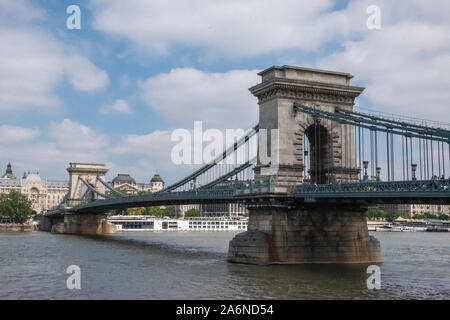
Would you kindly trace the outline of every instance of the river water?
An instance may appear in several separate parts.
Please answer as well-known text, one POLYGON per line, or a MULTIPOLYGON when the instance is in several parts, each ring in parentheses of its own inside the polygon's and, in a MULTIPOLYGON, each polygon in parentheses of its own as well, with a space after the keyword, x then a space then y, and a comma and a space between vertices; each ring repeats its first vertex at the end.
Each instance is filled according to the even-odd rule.
POLYGON ((0 233, 0 299, 411 299, 450 299, 450 233, 405 232, 373 233, 381 242, 384 263, 380 264, 381 272, 381 290, 367 290, 367 265, 343 265, 258 266, 231 264, 226 262, 228 242, 237 233, 229 232, 126 232, 104 237, 58 235, 42 232, 25 233, 0 233), (68 265, 79 265, 81 272, 81 290, 67 290, 66 281, 69 276, 66 272, 68 265))

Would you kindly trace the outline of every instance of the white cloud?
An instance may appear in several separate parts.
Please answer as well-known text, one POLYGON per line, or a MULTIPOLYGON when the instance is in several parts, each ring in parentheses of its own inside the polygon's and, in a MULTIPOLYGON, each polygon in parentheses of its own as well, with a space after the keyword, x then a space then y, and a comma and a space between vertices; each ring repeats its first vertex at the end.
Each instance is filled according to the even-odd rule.
POLYGON ((31 129, 8 125, 0 125, 0 143, 14 143, 26 141, 34 139, 40 135, 40 131, 37 129, 31 129))
POLYGON ((52 93, 53 89, 61 79, 61 53, 59 45, 46 33, 41 31, 25 29, 0 27, 0 44, 2 48, 0 51, 0 59, 2 62, 0 65, 0 110, 4 109, 8 110, 26 106, 31 106, 43 108, 50 108, 59 105, 59 99, 52 93))
POLYGON ((109 138, 105 134, 96 131, 82 124, 73 121, 69 119, 65 119, 61 122, 52 122, 49 127, 48 134, 54 144, 59 148, 81 150, 98 150, 103 152, 103 149, 107 147, 109 143, 109 138))
POLYGON ((170 48, 177 45, 206 49, 209 53, 217 56, 238 57, 245 57, 295 48, 300 48, 307 51, 314 50, 325 42, 346 31, 341 25, 342 21, 338 16, 328 14, 327 11, 333 7, 334 0, 287 0, 280 2, 269 0, 252 0, 248 1, 234 0, 223 1, 217 0, 165 1, 132 0, 125 2, 118 0, 91 0, 94 16, 94 27, 102 31, 131 40, 139 46, 158 54, 167 54, 170 48))
POLYGON ((132 108, 131 107, 127 101, 121 99, 117 99, 113 104, 109 105, 105 105, 101 107, 99 111, 104 114, 118 113, 123 114, 129 114, 133 112, 132 108))
POLYGON ((202 120, 207 127, 228 128, 247 128, 254 124, 257 119, 258 109, 257 101, 247 89, 260 81, 257 70, 235 70, 224 73, 209 73, 190 68, 172 69, 169 73, 162 74, 149 78, 140 84, 143 99, 149 106, 160 114, 171 124, 184 126, 191 129, 195 120, 202 120))
POLYGON ((36 170, 40 172, 42 177, 52 179, 69 179, 66 169, 70 162, 106 163, 109 173, 109 178, 113 177, 118 173, 130 173, 138 182, 147 182, 157 170, 161 173, 166 181, 171 182, 184 176, 195 169, 191 166, 175 166, 171 160, 171 149, 175 142, 170 141, 171 131, 163 131, 157 130, 151 133, 143 135, 125 135, 119 139, 115 145, 111 145, 110 139, 105 133, 91 129, 87 126, 71 120, 67 119, 60 122, 51 122, 48 127, 46 135, 41 135, 40 140, 35 139, 40 135, 40 130, 4 125, 0 125, 0 151, 1 157, 0 162, 9 161, 13 164, 14 173, 19 176, 21 171, 36 170))
MULTIPOLYGON (((375 31, 366 30, 359 39, 346 41, 343 46, 343 50, 334 52, 318 61, 318 67, 349 72, 356 76, 352 83, 359 84, 364 83, 366 87, 364 94, 369 100, 373 109, 412 116, 449 122, 448 109, 450 78, 450 22, 442 18, 441 10, 450 7, 448 2, 440 2, 432 5, 417 1, 412 1, 407 4, 399 5, 390 1, 378 1, 381 8, 382 20, 382 29, 375 31)), ((356 5, 350 5, 349 14, 354 11, 356 6, 364 6, 371 1, 361 2, 356 5)))
POLYGON ((58 122, 53 122, 49 124, 47 135, 42 135, 39 140, 34 139, 39 135, 40 131, 36 129, 31 129, 4 125, 0 126, 0 154, 2 157, 1 161, 6 160, 11 161, 17 177, 19 170, 38 170, 42 173, 42 177, 46 177, 52 179, 69 179, 66 170, 69 162, 90 162, 105 163, 108 159, 109 153, 107 152, 109 143, 109 139, 104 133, 93 130, 86 126, 68 119, 58 122))
POLYGON ((0 62, 0 110, 14 110, 20 108, 31 108, 50 109, 62 105, 54 91, 65 77, 75 90, 86 91, 97 90, 106 86, 109 81, 108 75, 96 66, 77 49, 59 40, 48 31, 40 26, 45 16, 45 12, 27 1, 0 1, 0 62))
POLYGON ((182 178, 188 174, 193 172, 198 166, 190 165, 175 165, 171 158, 171 151, 174 145, 179 142, 171 141, 172 130, 158 130, 144 135, 138 135, 132 134, 123 136, 117 144, 111 151, 110 157, 117 160, 118 156, 123 160, 125 165, 120 166, 120 170, 116 165, 115 170, 129 173, 140 181, 144 181, 147 177, 151 177, 157 170, 161 174, 166 182, 171 183, 182 178))
POLYGON ((109 82, 109 78, 106 72, 100 69, 87 59, 84 57, 75 55, 67 58, 64 62, 64 69, 68 77, 70 82, 74 88, 80 91, 94 91, 103 88, 107 86, 109 82))
POLYGON ((12 1, 4 0, 0 0, 0 24, 7 25, 18 22, 23 24, 28 23, 32 23, 42 21, 47 17, 45 11, 38 7, 37 7, 31 2, 27 0, 16 0, 12 1))
POLYGON ((129 153, 137 153, 149 155, 156 154, 160 156, 164 156, 164 152, 160 152, 162 147, 167 146, 170 142, 171 131, 156 130, 152 133, 144 135, 138 135, 132 134, 123 136, 119 144, 114 149, 114 153, 122 154, 129 153))

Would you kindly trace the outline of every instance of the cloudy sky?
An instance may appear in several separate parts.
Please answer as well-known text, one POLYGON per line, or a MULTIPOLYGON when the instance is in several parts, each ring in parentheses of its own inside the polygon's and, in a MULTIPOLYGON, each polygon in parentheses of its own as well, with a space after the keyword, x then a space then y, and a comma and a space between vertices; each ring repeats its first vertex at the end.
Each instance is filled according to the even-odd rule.
POLYGON ((257 103, 247 89, 258 82, 257 72, 273 65, 294 65, 354 73, 353 84, 367 88, 357 103, 364 108, 449 122, 450 80, 450 2, 446 0, 355 0, 343 1, 321 0, 245 0, 191 0, 187 1, 115 0, 64 1, 58 0, 0 0, 0 167, 2 171, 10 160, 18 177, 26 170, 39 171, 44 178, 67 179, 66 168, 71 161, 105 162, 109 169, 109 180, 118 173, 130 173, 140 182, 147 182, 157 169, 167 182, 172 182, 193 168, 175 166, 170 162, 171 132, 177 128, 193 129, 194 120, 202 120, 204 128, 247 128, 257 122, 257 103), (68 30, 66 8, 73 3, 81 8, 81 29, 68 30), (366 23, 369 16, 366 11, 369 5, 377 5, 381 10, 381 30, 368 30, 366 23))

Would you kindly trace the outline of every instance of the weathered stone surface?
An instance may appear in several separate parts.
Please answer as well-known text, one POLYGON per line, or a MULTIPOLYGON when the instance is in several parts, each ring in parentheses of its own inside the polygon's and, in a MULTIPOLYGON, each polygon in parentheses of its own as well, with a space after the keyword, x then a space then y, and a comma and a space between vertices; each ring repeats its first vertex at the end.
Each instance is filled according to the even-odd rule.
POLYGON ((5 232, 28 232, 36 230, 32 224, 26 224, 9 223, 5 224, 0 224, 0 231, 5 232))
POLYGON ((64 222, 56 223, 52 226, 51 231, 52 233, 67 234, 75 234, 98 235, 103 235, 116 233, 117 229, 115 225, 108 223, 106 215, 96 214, 73 214, 64 216, 64 222))
POLYGON ((228 256, 229 262, 256 264, 271 264, 275 263, 288 264, 321 263, 377 263, 382 261, 379 241, 369 235, 365 218, 361 209, 343 208, 294 209, 267 207, 250 209, 248 231, 238 235, 230 241, 228 256))
POLYGON ((37 223, 38 230, 41 231, 51 232, 53 225, 64 222, 64 218, 62 217, 51 217, 40 214, 42 215, 37 215, 34 219, 37 223))

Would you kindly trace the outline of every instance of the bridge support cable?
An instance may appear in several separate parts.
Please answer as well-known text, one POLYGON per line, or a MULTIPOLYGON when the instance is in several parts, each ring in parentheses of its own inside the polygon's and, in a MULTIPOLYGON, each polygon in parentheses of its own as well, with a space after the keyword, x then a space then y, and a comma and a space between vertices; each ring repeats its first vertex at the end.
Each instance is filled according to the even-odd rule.
POLYGON ((403 179, 404 181, 406 177, 405 172, 405 153, 404 140, 404 136, 401 137, 402 141, 402 169, 403 175, 403 179))
POLYGON ((374 131, 374 139, 375 143, 374 147, 375 153, 375 168, 376 176, 378 176, 377 172, 378 164, 378 138, 377 131, 374 131))
POLYGON ((420 176, 420 180, 423 180, 422 167, 422 146, 421 148, 422 144, 421 139, 418 139, 419 153, 419 160, 420 176))
POLYGON ((415 163, 414 164, 413 153, 413 139, 411 136, 410 141, 410 165, 411 179, 413 179, 413 171, 412 173, 413 169, 412 168, 415 163))
POLYGON ((441 152, 442 168, 442 173, 441 177, 444 176, 445 178, 445 168, 444 170, 445 165, 444 152, 444 146, 442 142, 441 145, 441 152))
POLYGON ((87 196, 90 191, 91 190, 87 188, 85 192, 83 194, 80 200, 81 203, 87 203, 87 199, 86 201, 87 196))
POLYGON ((431 174, 432 178, 435 177, 434 164, 434 154, 433 145, 433 141, 430 141, 431 147, 431 174))
POLYGON ((427 169, 427 179, 431 179, 432 175, 431 168, 431 152, 430 150, 431 146, 428 140, 426 140, 426 151, 427 169))
MULTIPOLYGON (((234 176, 236 176, 240 173, 244 172, 245 169, 249 168, 252 164, 256 163, 256 157, 249 161, 248 161, 239 167, 238 167, 217 179, 211 182, 201 186, 197 189, 204 189, 212 187, 216 185, 227 181, 234 176)), ((244 176, 241 175, 241 179, 243 180, 244 176)))
MULTIPOLYGON (((364 128, 360 127, 362 131, 362 158, 363 162, 362 162, 364 165, 365 157, 365 137, 364 128)), ((363 173, 362 175, 364 175, 363 173)))
POLYGON ((257 136, 258 131, 259 133, 259 124, 258 124, 246 132, 243 137, 238 140, 231 146, 209 163, 198 169, 194 172, 188 176, 169 186, 158 192, 170 192, 187 185, 190 183, 191 185, 194 183, 206 184, 211 178, 209 171, 218 165, 223 165, 225 169, 225 167, 229 167, 229 164, 224 161, 226 159, 230 156, 232 157, 236 156, 232 153, 236 153, 240 147, 246 144, 250 143, 250 139, 257 136))
POLYGON ((410 163, 408 141, 408 136, 406 136, 405 139, 405 147, 406 165, 406 179, 409 180, 410 180, 410 163))
POLYGON ((370 178, 373 179, 374 175, 374 147, 373 136, 373 132, 374 131, 370 130, 370 166, 371 170, 370 174, 370 178))
POLYGON ((390 119, 359 112, 352 111, 336 107, 336 114, 346 115, 341 118, 346 119, 352 121, 358 120, 365 123, 386 128, 390 126, 394 130, 407 130, 408 134, 412 134, 421 136, 425 135, 429 135, 432 140, 434 136, 435 137, 445 138, 442 140, 447 142, 450 137, 450 130, 437 127, 419 125, 399 119, 390 119))
POLYGON ((101 178, 97 177, 97 181, 98 181, 102 184, 108 189, 112 192, 113 192, 118 195, 121 196, 127 196, 127 195, 115 189, 110 186, 104 181, 101 178))
MULTIPOLYGON (((355 158, 360 168, 365 160, 365 152, 366 146, 365 139, 365 131, 368 130, 369 145, 368 147, 370 163, 370 179, 380 179, 380 156, 384 156, 382 147, 384 143, 378 139, 378 132, 386 132, 386 140, 385 155, 387 170, 383 177, 389 181, 397 180, 395 169, 401 167, 403 180, 432 178, 437 175, 441 178, 446 173, 446 154, 445 145, 449 147, 448 164, 450 169, 450 130, 440 127, 424 125, 410 122, 399 119, 393 119, 352 111, 335 106, 334 112, 322 110, 300 104, 293 103, 294 111, 309 114, 315 119, 323 119, 337 122, 341 124, 342 147, 345 154, 342 158, 342 162, 346 168, 352 166, 351 154, 355 153, 355 158), (401 147, 394 147, 397 143, 393 136, 401 136, 402 160, 395 163, 395 153, 401 147), (353 150, 349 136, 348 126, 354 126, 354 140, 355 150, 353 150), (439 146, 435 156, 435 141, 439 146)), ((312 161, 315 167, 313 171, 320 172, 322 164, 312 161)), ((320 153, 322 149, 312 151, 315 159, 320 159, 320 153)), ((363 179, 363 175, 361 170, 359 179, 363 179)), ((317 138, 318 133, 314 132, 315 138, 317 138)), ((320 136, 320 126, 318 129, 320 136)))
POLYGON ((84 178, 79 177, 79 180, 90 190, 98 195, 99 195, 104 198, 106 198, 104 199, 110 198, 108 197, 104 194, 95 189, 93 186, 83 179, 84 178))
POLYGON ((358 146, 359 150, 359 160, 360 176, 360 180, 364 179, 363 178, 362 165, 361 143, 361 127, 358 127, 358 138, 359 142, 358 146))
POLYGON ((390 130, 397 135, 406 135, 410 137, 420 138, 426 135, 428 140, 450 142, 450 130, 416 125, 405 122, 396 121, 392 121, 377 117, 346 110, 336 107, 334 113, 317 109, 294 103, 294 110, 309 114, 319 118, 323 118, 339 122, 343 124, 348 124, 356 126, 360 126, 369 129, 385 132, 390 130))
POLYGON ((391 181, 390 161, 390 151, 389 136, 389 132, 386 132, 386 157, 387 169, 387 173, 388 181, 391 181))
POLYGON ((440 144, 441 145, 438 141, 438 146, 437 144, 438 150, 438 176, 440 179, 441 175, 441 154, 440 156, 441 152, 440 144))
POLYGON ((394 145, 394 138, 393 133, 390 133, 391 141, 391 162, 392 176, 391 180, 393 181, 397 180, 395 178, 395 162, 394 145))
POLYGON ((450 142, 447 144, 448 148, 448 156, 449 170, 450 172, 450 142))

